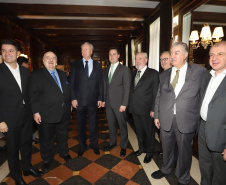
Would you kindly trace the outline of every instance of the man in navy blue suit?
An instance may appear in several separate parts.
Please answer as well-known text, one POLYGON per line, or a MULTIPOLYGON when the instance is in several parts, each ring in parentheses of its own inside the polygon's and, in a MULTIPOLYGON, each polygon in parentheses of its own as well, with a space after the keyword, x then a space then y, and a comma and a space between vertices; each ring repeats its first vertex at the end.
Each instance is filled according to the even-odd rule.
POLYGON ((87 42, 86 42, 81 45, 81 52, 83 57, 81 60, 73 62, 71 69, 70 78, 71 92, 72 102, 72 106, 77 109, 77 113, 78 133, 80 148, 77 155, 82 156, 87 145, 86 142, 86 111, 88 112, 89 120, 89 131, 90 147, 95 151, 93 152, 97 155, 101 154, 97 146, 98 142, 98 135, 97 116, 98 108, 100 108, 102 104, 103 98, 103 85, 102 68, 101 64, 91 58, 93 50, 93 45, 87 42))

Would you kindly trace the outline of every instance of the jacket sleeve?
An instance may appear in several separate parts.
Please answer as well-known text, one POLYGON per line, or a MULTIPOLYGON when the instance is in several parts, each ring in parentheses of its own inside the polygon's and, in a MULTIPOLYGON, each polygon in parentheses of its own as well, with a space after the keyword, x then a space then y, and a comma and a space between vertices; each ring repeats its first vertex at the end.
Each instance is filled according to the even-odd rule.
MULTIPOLYGON (((159 82, 159 74, 156 70, 153 75, 154 75, 153 80, 153 85, 152 92, 154 100, 155 100, 156 96, 158 92, 159 82)), ((151 111, 154 111, 155 113, 155 101, 152 101, 153 103, 151 107, 151 111)))
POLYGON ((72 63, 70 74, 69 81, 71 89, 71 100, 77 100, 77 96, 76 85, 76 62, 77 61, 73 62, 73 65, 72 63))
POLYGON ((129 97, 130 90, 131 80, 131 73, 128 67, 126 67, 123 77, 123 85, 124 91, 123 95, 122 104, 123 106, 127 106, 128 105, 129 97))

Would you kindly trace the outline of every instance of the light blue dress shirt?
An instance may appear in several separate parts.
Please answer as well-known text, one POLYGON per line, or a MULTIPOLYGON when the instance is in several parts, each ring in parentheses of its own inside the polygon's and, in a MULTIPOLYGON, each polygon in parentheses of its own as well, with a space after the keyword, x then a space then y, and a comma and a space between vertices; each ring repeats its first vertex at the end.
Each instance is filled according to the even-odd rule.
MULTIPOLYGON (((93 60, 90 58, 88 61, 88 65, 89 75, 90 77, 91 72, 92 74, 93 66, 93 60)), ((84 61, 86 61, 83 57, 83 61, 84 67, 85 69, 86 62, 84 61)))

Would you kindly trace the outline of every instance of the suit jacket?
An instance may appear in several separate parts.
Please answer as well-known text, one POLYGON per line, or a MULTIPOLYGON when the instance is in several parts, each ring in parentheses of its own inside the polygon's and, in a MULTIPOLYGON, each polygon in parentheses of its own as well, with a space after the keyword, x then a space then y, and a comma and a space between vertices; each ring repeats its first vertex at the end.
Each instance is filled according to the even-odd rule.
POLYGON ((71 105, 70 96, 70 88, 66 75, 63 71, 57 69, 57 72, 59 76, 63 92, 60 89, 50 73, 49 72, 45 67, 42 68, 32 72, 31 75, 29 85, 29 95, 31 104, 32 112, 33 114, 38 113, 40 113, 41 117, 43 123, 57 123, 61 121, 63 119, 70 119, 70 109, 71 105))
POLYGON ((160 83, 156 99, 155 106, 155 119, 159 119, 160 121, 161 128, 168 132, 171 129, 174 112, 174 105, 176 102, 176 119, 179 131, 182 133, 193 133, 197 129, 199 116, 199 91, 204 70, 206 69, 198 65, 194 64, 188 64, 185 80, 185 82, 180 92, 176 99, 175 95, 174 90, 171 84, 170 85, 170 80, 172 68, 165 71, 160 74, 160 83))
POLYGON ((77 100, 78 102, 78 106, 97 106, 97 102, 99 101, 103 101, 103 96, 104 92, 103 91, 103 80, 102 69, 102 65, 96 61, 93 60, 93 68, 92 72, 89 77, 87 75, 84 68, 83 60, 81 58, 81 60, 73 62, 71 69, 70 75, 71 95, 71 100, 77 100))
POLYGON ((22 93, 20 89, 20 88, 11 72, 4 62, 0 64, 0 122, 1 122, 5 121, 9 128, 10 129, 16 126, 16 121, 18 117, 23 106, 23 100, 24 100, 26 107, 27 111, 30 111, 29 99, 28 94, 28 86, 29 74, 29 70, 22 66, 19 66, 20 73, 21 79, 22 93))
POLYGON ((150 115, 150 111, 154 112, 155 100, 157 94, 159 82, 159 75, 157 71, 153 69, 147 67, 147 68, 141 78, 137 84, 135 88, 134 89, 134 84, 136 73, 137 75, 137 70, 133 71, 132 74, 131 86, 129 104, 129 112, 131 113, 135 112, 134 113, 138 115, 150 115))
MULTIPOLYGON (((226 78, 225 76, 215 93, 212 99, 209 104, 208 109, 206 124, 205 129, 205 133, 206 141, 208 148, 212 151, 218 152, 222 152, 226 147, 226 95, 226 78)), ((200 94, 201 100, 201 104, 202 104, 209 82, 211 78, 211 74, 207 70, 203 79, 201 86, 200 94)))
POLYGON ((121 105, 122 105, 127 107, 128 103, 130 87, 130 72, 129 68, 119 63, 113 74, 112 79, 110 85, 108 76, 110 67, 109 65, 104 71, 104 96, 105 106, 107 107, 111 107, 114 109, 120 110, 119 109, 121 105))

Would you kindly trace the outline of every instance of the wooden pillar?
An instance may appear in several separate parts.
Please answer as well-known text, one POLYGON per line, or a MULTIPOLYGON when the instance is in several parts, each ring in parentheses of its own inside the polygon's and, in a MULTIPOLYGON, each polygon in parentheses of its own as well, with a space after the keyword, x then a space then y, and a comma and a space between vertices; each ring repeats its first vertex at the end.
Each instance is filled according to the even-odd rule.
POLYGON ((173 6, 172 0, 163 0, 160 10, 160 54, 164 51, 169 51, 170 45, 171 45, 172 35, 172 4, 173 6))

